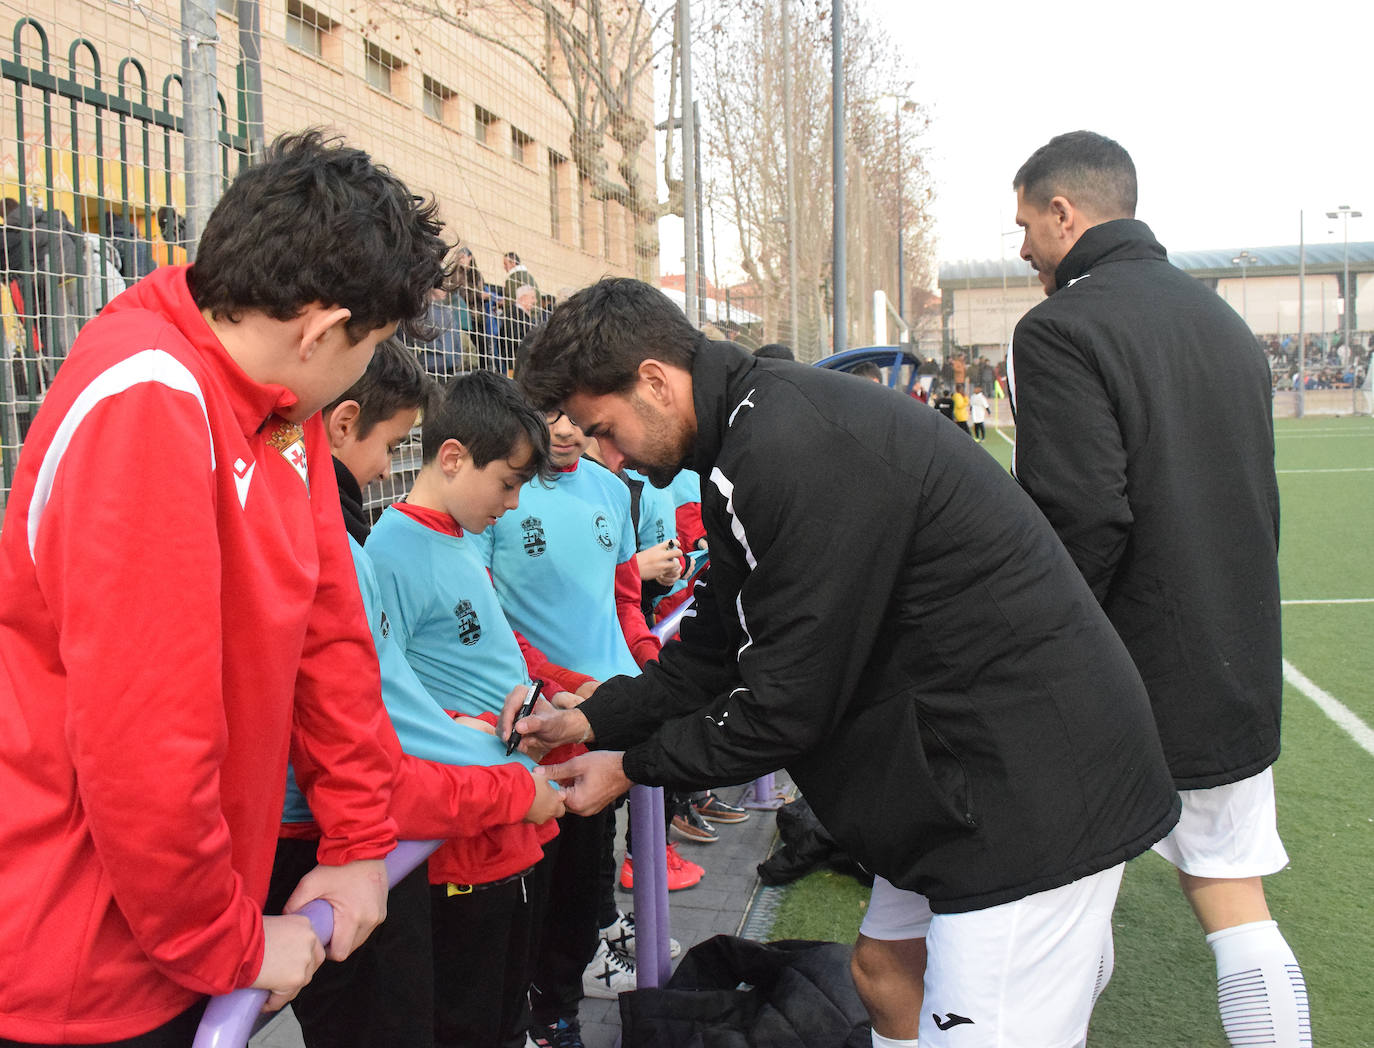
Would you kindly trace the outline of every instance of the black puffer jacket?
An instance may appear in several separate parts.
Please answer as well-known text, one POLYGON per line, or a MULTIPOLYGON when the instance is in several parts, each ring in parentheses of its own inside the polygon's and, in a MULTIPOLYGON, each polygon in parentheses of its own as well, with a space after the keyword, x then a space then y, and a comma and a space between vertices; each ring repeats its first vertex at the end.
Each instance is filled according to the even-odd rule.
POLYGON ((1120 640, 1039 510, 989 455, 946 419, 905 395, 850 376, 784 361, 758 360, 725 343, 704 343, 691 370, 698 428, 693 466, 702 477, 702 509, 713 557, 708 579, 697 586, 697 613, 639 678, 609 680, 583 706, 601 746, 628 749, 623 766, 633 781, 675 787, 745 781, 784 765, 836 841, 868 870, 929 897, 936 911, 976 910, 1067 883, 1135 856, 1164 834, 1176 819, 1178 803, 1154 732, 1144 688, 1120 640))
POLYGON ((1009 375, 1017 426, 1015 475, 1048 517, 1119 632, 1145 681, 1170 769, 1179 788, 1207 788, 1250 777, 1278 757, 1282 683, 1278 570, 1279 505, 1274 466, 1270 372, 1262 351, 1240 315, 1206 286, 1172 265, 1144 222, 1118 219, 1088 229, 1057 267, 1055 292, 1025 316, 1015 329, 1009 375))

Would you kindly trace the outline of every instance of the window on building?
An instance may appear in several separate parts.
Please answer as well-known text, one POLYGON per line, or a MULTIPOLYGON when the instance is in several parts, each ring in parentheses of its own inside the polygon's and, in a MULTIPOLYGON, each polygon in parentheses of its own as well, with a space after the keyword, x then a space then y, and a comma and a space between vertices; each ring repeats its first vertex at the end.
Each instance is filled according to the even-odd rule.
POLYGON ((456 94, 453 90, 443 85, 426 74, 423 78, 423 91, 422 104, 424 113, 433 119, 442 123, 447 122, 449 104, 456 94))
POLYGON ((236 0, 216 0, 216 8, 219 13, 231 16, 236 16, 236 0))
POLYGON ((475 108, 475 115, 474 134, 478 141, 488 145, 493 144, 490 140, 492 126, 497 122, 498 118, 492 113, 477 104, 475 108))
POLYGON ((377 90, 387 94, 395 94, 395 86, 394 75, 405 66, 401 60, 369 41, 366 45, 365 62, 365 78, 368 84, 377 90))
POLYGON ((297 0, 288 0, 285 40, 289 46, 318 57, 324 58, 326 39, 336 25, 331 19, 297 0))
POLYGON ((523 164, 529 164, 532 151, 533 141, 531 137, 512 125, 511 130, 511 157, 523 164))
POLYGON ((551 227, 551 236, 556 240, 562 240, 566 232, 571 232, 571 210, 570 183, 567 159, 554 151, 548 150, 551 227))

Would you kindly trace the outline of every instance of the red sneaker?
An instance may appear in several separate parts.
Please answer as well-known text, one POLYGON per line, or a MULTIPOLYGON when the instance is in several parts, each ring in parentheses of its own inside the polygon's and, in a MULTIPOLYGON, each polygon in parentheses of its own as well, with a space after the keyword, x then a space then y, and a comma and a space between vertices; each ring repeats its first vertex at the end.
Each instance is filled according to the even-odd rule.
MULTIPOLYGON (((678 852, 674 844, 667 844, 665 854, 667 877, 667 887, 670 892, 689 888, 700 882, 705 872, 704 867, 683 858, 678 852)), ((625 890, 632 890, 634 885, 634 867, 632 857, 627 855, 623 861, 619 876, 620 886, 625 890)))
POLYGON ((670 892, 692 887, 701 881, 705 871, 703 867, 684 858, 678 852, 675 845, 670 843, 666 847, 667 879, 667 887, 670 892))

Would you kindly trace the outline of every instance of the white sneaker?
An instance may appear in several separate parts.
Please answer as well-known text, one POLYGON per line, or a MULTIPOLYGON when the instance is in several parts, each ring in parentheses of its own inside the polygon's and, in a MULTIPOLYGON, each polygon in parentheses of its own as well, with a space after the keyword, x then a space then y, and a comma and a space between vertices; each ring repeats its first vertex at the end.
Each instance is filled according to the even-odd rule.
POLYGON ((636 971, 634 961, 613 950, 605 938, 598 940, 596 953, 583 975, 583 990, 586 997, 615 1000, 620 993, 632 991, 636 988, 636 971))
MULTIPOLYGON (((618 911, 617 920, 608 927, 601 929, 600 934, 613 950, 625 957, 633 958, 637 957, 636 946, 636 927, 634 914, 618 911)), ((670 936, 669 941, 669 957, 676 958, 681 954, 681 943, 670 936)))

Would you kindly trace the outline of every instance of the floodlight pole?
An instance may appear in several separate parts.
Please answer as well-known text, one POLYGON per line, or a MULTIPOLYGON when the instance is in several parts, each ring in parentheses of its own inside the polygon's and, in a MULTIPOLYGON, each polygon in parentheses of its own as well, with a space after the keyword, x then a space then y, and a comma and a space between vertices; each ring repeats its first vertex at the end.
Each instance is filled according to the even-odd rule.
POLYGON ((1328 219, 1342 218, 1343 231, 1343 284, 1342 288, 1343 310, 1344 343, 1348 359, 1351 365, 1352 383, 1352 409, 1358 409, 1358 393, 1353 382, 1354 374, 1354 352, 1351 342, 1350 315, 1354 302, 1349 285, 1348 222, 1351 218, 1362 218, 1362 212, 1354 210, 1348 205, 1341 205, 1334 211, 1328 211, 1326 215, 1328 219))

